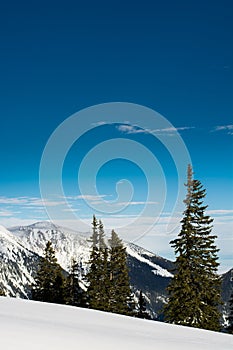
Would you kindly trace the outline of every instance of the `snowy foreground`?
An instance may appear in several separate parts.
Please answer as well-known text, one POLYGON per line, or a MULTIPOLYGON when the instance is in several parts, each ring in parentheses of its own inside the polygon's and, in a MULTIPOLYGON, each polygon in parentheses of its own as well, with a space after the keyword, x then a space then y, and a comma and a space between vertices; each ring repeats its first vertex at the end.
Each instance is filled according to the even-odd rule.
POLYGON ((188 350, 197 349, 201 350, 210 349, 222 350, 233 349, 233 336, 224 334, 178 326, 170 325, 158 322, 143 320, 96 311, 66 306, 35 302, 26 300, 0 297, 0 342, 2 350, 24 350, 31 349, 35 350, 84 349, 89 350, 93 349, 124 350, 170 349, 174 350, 179 349, 184 349, 188 350))

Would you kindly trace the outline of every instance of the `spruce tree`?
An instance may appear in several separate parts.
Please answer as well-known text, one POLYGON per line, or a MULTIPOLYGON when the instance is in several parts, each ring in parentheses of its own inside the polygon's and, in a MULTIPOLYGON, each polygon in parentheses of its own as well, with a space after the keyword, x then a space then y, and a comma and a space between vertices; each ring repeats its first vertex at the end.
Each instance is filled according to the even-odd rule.
POLYGON ((229 325, 227 329, 230 334, 233 334, 233 291, 232 289, 231 295, 229 301, 229 314, 228 319, 229 325))
MULTIPOLYGON (((102 278, 102 266, 100 252, 99 225, 97 220, 95 216, 93 216, 92 229, 92 235, 90 238, 91 243, 92 243, 91 247, 91 251, 90 258, 88 263, 89 267, 89 270, 86 276, 87 284, 88 284, 87 291, 88 305, 90 308, 102 310, 102 289, 103 287, 100 282, 102 278)), ((102 240, 100 244, 103 244, 102 240)))
POLYGON ((116 313, 128 315, 133 315, 133 310, 134 304, 132 298, 129 279, 129 273, 127 265, 127 260, 126 249, 123 244, 121 239, 118 236, 114 230, 112 230, 111 237, 109 241, 110 247, 110 260, 109 264, 110 276, 110 292, 109 307, 109 311, 116 313))
POLYGON ((140 292, 138 302, 138 310, 136 314, 136 317, 144 319, 151 319, 150 315, 149 314, 146 309, 146 303, 145 298, 141 290, 140 292))
POLYGON ((110 248, 106 245, 105 240, 104 227, 101 221, 98 222, 95 217, 93 217, 92 228, 93 232, 90 241, 92 242, 91 251, 89 262, 89 270, 86 276, 88 286, 87 290, 88 306, 95 309, 130 315, 132 315, 133 301, 132 301, 127 264, 126 250, 122 242, 114 231, 112 231, 111 239, 109 240, 110 248))
POLYGON ((104 227, 102 222, 100 219, 98 227, 99 237, 99 254, 98 267, 99 285, 101 292, 101 298, 100 298, 98 307, 100 310, 109 311, 109 303, 110 281, 109 265, 108 258, 108 248, 105 242, 105 238, 104 227))
POLYGON ((55 256, 55 252, 50 241, 48 241, 45 248, 44 256, 40 261, 38 270, 32 290, 32 299, 45 302, 58 303, 64 303, 64 279, 62 274, 62 270, 60 266, 57 262, 57 260, 55 256))
POLYGON ((208 206, 203 205, 203 200, 206 194, 200 181, 193 179, 193 174, 191 166, 188 166, 187 189, 187 195, 184 201, 185 205, 184 217, 181 221, 182 226, 178 238, 170 242, 175 251, 176 256, 176 272, 168 288, 169 300, 164 310, 165 314, 165 318, 168 322, 183 325, 212 330, 220 330, 220 314, 217 308, 221 302, 220 297, 220 279, 217 274, 218 264, 218 250, 214 242, 217 237, 211 234, 213 219, 204 213, 208 206))
POLYGON ((65 282, 65 301, 67 305, 77 306, 81 307, 85 307, 85 293, 83 289, 80 286, 79 277, 80 279, 81 268, 80 264, 73 258, 71 260, 71 264, 69 274, 65 282))

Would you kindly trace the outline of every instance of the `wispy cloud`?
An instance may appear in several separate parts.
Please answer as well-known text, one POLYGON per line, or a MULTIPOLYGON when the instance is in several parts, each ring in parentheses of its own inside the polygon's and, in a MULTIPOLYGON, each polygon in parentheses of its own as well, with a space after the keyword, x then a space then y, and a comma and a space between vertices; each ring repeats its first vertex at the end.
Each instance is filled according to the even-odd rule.
POLYGON ((159 129, 154 130, 154 132, 173 132, 187 130, 193 129, 196 128, 192 126, 192 127, 185 126, 183 127, 171 127, 167 128, 159 129))
POLYGON ((35 200, 30 202, 29 200, 29 205, 34 206, 47 206, 51 207, 58 206, 65 204, 66 204, 66 201, 56 200, 57 201, 53 200, 53 201, 46 199, 41 199, 39 198, 35 200))
POLYGON ((120 124, 122 125, 117 125, 116 127, 120 132, 128 134, 145 134, 150 133, 157 134, 174 135, 176 132, 181 131, 193 129, 196 127, 182 126, 184 127, 173 127, 154 129, 155 130, 149 129, 142 129, 136 126, 125 124, 120 124))
POLYGON ((151 132, 149 131, 151 130, 143 129, 142 129, 138 127, 132 125, 122 124, 116 126, 117 130, 118 130, 123 133, 130 134, 139 134, 143 133, 143 134, 151 132))
POLYGON ((109 122, 105 121, 100 121, 98 122, 90 124, 93 126, 97 126, 96 127, 109 124, 109 122))
POLYGON ((233 214, 233 210, 217 209, 219 210, 208 210, 205 212, 209 215, 228 215, 233 214))
POLYGON ((18 213, 21 213, 19 212, 14 212, 7 210, 0 210, 0 217, 11 217, 18 213))
POLYGON ((37 197, 0 197, 0 205, 18 205, 30 208, 35 207, 44 207, 45 205, 48 206, 56 206, 66 204, 66 202, 61 200, 54 200, 44 199, 37 197))
POLYGON ((69 196, 65 197, 66 199, 71 200, 81 200, 79 199, 90 201, 95 201, 100 199, 101 198, 107 197, 108 196, 104 194, 102 195, 92 195, 89 194, 85 195, 81 195, 73 196, 69 196))
POLYGON ((63 212, 76 212, 80 211, 80 209, 74 208, 70 208, 72 207, 63 209, 63 212))
POLYGON ((25 197, 13 197, 15 198, 9 197, 0 197, 0 204, 5 204, 14 205, 23 204, 27 203, 27 198, 25 197))
POLYGON ((140 205, 156 205, 160 203, 153 201, 130 201, 128 202, 123 202, 115 203, 119 206, 124 205, 131 205, 135 206, 140 205))
POLYGON ((210 131, 212 132, 227 131, 227 134, 232 135, 233 135, 233 125, 231 124, 227 124, 229 125, 224 125, 216 126, 210 131))

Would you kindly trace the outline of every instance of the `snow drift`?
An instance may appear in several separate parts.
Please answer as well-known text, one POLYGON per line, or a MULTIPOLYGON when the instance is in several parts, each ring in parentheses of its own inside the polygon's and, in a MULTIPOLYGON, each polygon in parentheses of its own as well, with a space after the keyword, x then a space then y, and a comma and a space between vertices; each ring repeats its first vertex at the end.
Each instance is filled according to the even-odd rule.
POLYGON ((193 350, 195 349, 210 350, 218 349, 229 350, 233 348, 233 337, 230 335, 178 326, 166 324, 154 321, 142 320, 129 317, 92 310, 84 309, 61 305, 51 304, 12 298, 0 297, 0 329, 1 349, 8 350, 18 349, 19 350, 63 349, 75 350, 79 349, 126 350, 138 350, 157 349, 174 350, 178 349, 193 350))

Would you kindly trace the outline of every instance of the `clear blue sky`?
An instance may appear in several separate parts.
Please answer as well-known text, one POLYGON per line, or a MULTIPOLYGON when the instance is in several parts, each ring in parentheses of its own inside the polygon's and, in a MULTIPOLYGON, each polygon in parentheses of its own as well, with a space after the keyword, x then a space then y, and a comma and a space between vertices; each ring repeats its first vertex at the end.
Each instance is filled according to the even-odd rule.
MULTIPOLYGON (((0 177, 0 208, 1 222, 6 225, 24 221, 43 218, 42 209, 37 201, 37 213, 35 209, 35 201, 39 200, 39 164, 44 147, 50 135, 67 117, 84 108, 96 104, 115 101, 130 102, 150 107, 163 115, 179 130, 182 137, 190 153, 196 176, 202 181, 207 190, 207 201, 222 234, 222 259, 230 266, 230 250, 226 248, 232 245, 233 172, 232 154, 233 138, 233 47, 232 43, 233 23, 233 1, 197 1, 44 1, 37 2, 25 1, 2 2, 0 6, 0 45, 1 49, 0 80, 0 106, 1 126, 0 149, 1 160, 0 177)), ((140 191, 133 200, 144 201, 146 182, 139 168, 132 164, 121 163, 105 164, 100 172, 98 180, 99 192, 115 198, 115 183, 123 177, 128 178, 140 191)), ((105 125, 94 135, 83 137, 81 149, 83 153, 99 142, 108 138, 109 133, 118 137, 126 136, 142 142, 149 148, 150 141, 142 138, 146 135, 134 135, 111 130, 105 125)), ((65 162, 63 175, 68 195, 75 195, 73 186, 81 157, 75 158, 75 145, 65 162)), ((152 146, 152 152, 157 152, 172 184, 173 173, 167 162, 163 150, 152 146)), ((155 243, 151 248, 159 253, 170 256, 165 244, 157 249, 155 243)), ((152 241, 145 238, 142 244, 149 247, 152 241)), ((83 209, 82 216, 91 214, 83 209)), ((136 213, 132 208, 132 215, 136 213)))

